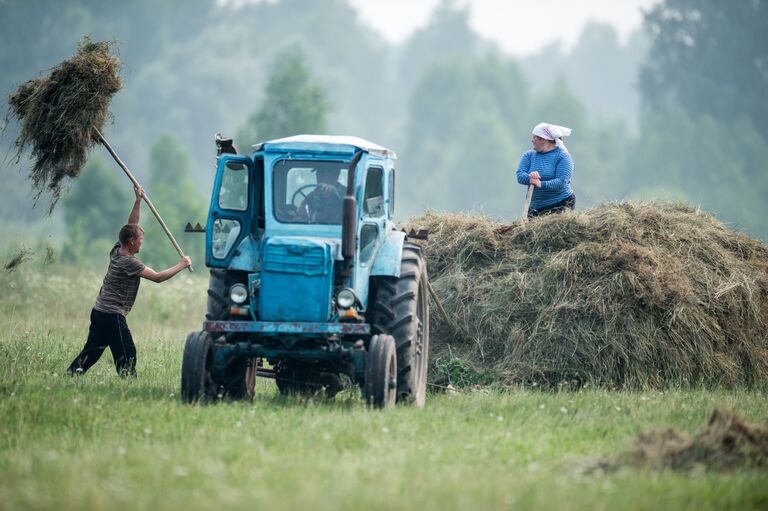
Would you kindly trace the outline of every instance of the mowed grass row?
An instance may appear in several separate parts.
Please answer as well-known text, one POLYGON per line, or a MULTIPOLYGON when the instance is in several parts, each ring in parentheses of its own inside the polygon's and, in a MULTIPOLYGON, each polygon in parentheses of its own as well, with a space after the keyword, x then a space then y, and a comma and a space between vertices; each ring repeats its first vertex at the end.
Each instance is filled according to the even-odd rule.
POLYGON ((624 469, 612 474, 586 475, 584 468, 600 457, 611 457, 630 446, 638 434, 654 427, 670 427, 693 433, 705 423, 715 403, 721 403, 754 422, 768 417, 768 403, 764 390, 678 391, 631 393, 591 390, 551 393, 532 390, 477 390, 455 394, 431 394, 423 411, 400 407, 383 412, 366 410, 354 388, 329 401, 278 397, 273 381, 260 380, 254 403, 225 403, 208 407, 182 405, 178 397, 183 340, 188 332, 200 327, 205 305, 206 272, 184 274, 161 286, 143 282, 138 302, 128 319, 138 346, 138 381, 117 378, 109 352, 84 378, 70 378, 63 373, 84 342, 89 313, 102 276, 97 272, 31 265, 1 276, 0 321, 0 509, 423 509, 657 509, 661 508, 734 509, 764 509, 768 504, 768 473, 756 469, 724 474, 700 471, 684 474, 624 469))

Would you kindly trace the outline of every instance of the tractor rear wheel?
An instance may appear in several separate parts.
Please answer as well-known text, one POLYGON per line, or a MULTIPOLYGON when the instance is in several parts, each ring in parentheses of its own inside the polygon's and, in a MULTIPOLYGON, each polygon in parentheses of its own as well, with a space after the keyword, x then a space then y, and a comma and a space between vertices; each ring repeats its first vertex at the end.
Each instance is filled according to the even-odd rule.
POLYGON ((410 403, 419 408, 425 405, 428 364, 429 333, 428 282, 426 263, 422 256, 420 247, 411 243, 405 243, 402 252, 400 277, 380 277, 375 280, 375 296, 373 306, 373 333, 390 334, 396 342, 398 371, 397 380, 397 401, 410 403))
POLYGON ((397 357, 395 340, 391 335, 379 334, 372 337, 369 344, 368 355, 365 374, 364 395, 367 405, 376 408, 385 408, 395 404, 397 395, 398 373, 397 357))
POLYGON ((182 363, 181 396, 183 402, 188 403, 200 402, 205 403, 215 402, 218 397, 218 386, 211 377, 211 367, 213 355, 213 343, 209 332, 194 332, 188 335, 185 346, 182 363))

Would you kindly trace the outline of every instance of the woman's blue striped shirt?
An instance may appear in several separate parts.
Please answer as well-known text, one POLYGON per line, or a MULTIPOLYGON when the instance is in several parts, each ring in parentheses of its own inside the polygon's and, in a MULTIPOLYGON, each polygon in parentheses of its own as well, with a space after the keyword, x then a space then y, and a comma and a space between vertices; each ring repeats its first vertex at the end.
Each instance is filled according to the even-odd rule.
POLYGON ((570 183, 574 167, 573 161, 569 153, 558 147, 546 153, 539 153, 531 149, 522 155, 516 174, 518 182, 524 185, 529 185, 529 174, 534 171, 538 171, 541 177, 541 188, 534 188, 530 208, 537 209, 553 205, 567 198, 573 194, 570 183))

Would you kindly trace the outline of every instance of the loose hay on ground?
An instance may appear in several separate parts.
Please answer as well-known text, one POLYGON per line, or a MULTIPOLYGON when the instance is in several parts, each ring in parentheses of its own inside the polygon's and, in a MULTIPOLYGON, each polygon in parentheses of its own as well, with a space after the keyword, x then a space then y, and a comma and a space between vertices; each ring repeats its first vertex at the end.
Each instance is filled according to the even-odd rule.
POLYGON ((20 124, 20 131, 14 143, 19 159, 28 149, 34 162, 30 177, 38 196, 48 189, 52 195, 51 212, 58 200, 67 178, 76 179, 86 161, 89 149, 98 142, 96 130, 101 130, 109 115, 108 110, 112 96, 123 86, 119 74, 120 60, 110 52, 114 44, 109 42, 95 42, 86 37, 81 42, 74 56, 55 67, 49 75, 24 82, 10 97, 8 117, 15 118, 20 124))
POLYGON ((690 437, 673 429, 659 429, 640 435, 633 447, 612 462, 606 462, 602 468, 609 470, 627 466, 657 470, 669 469, 673 470, 686 471, 702 468, 709 470, 727 471, 742 468, 761 468, 768 467, 768 429, 763 426, 750 424, 730 410, 715 408, 706 426, 694 435, 690 437))
POLYGON ((581 212, 555 215, 506 226, 481 216, 430 212, 409 222, 409 227, 430 229, 429 241, 421 242, 427 258, 431 283, 457 328, 453 329, 436 314, 431 315, 431 379, 446 382, 451 372, 439 369, 452 359, 476 374, 493 374, 498 382, 550 385, 592 383, 626 388, 753 385, 768 378, 768 249, 760 242, 726 228, 709 214, 677 203, 612 203, 581 212))

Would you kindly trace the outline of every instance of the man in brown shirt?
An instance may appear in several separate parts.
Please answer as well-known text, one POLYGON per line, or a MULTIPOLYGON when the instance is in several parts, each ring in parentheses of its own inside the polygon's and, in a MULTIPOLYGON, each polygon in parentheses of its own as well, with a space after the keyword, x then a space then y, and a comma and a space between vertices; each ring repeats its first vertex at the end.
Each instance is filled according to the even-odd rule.
POLYGON ((143 230, 139 225, 141 200, 144 190, 140 187, 135 187, 136 200, 128 219, 128 223, 122 227, 119 233, 119 242, 111 249, 109 267, 90 317, 91 321, 87 340, 81 352, 68 368, 69 374, 83 374, 96 363, 107 347, 111 350, 118 375, 135 377, 136 349, 125 318, 130 311, 136 299, 141 277, 156 282, 162 282, 172 277, 185 268, 191 265, 191 259, 186 256, 176 265, 163 271, 157 272, 143 264, 136 256, 143 243, 143 230))

